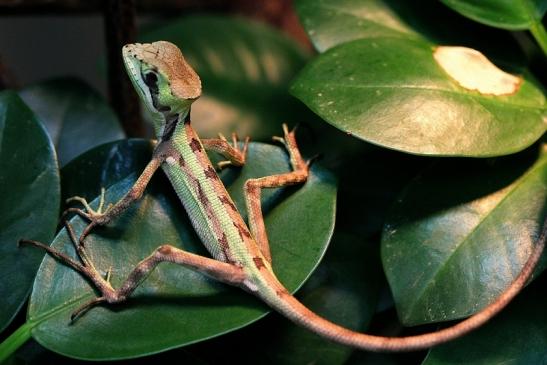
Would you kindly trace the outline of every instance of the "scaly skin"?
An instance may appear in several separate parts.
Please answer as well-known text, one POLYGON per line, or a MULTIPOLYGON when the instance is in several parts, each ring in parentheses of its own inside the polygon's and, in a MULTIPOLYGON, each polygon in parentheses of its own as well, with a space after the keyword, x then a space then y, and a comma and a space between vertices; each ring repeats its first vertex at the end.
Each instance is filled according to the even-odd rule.
POLYGON ((522 288, 527 281, 540 257, 545 243, 545 229, 519 276, 497 300, 473 316, 453 326, 439 331, 416 336, 396 338, 367 335, 343 328, 313 313, 292 296, 277 279, 272 269, 268 243, 260 205, 260 190, 265 188, 304 183, 308 176, 308 165, 301 157, 293 134, 284 125, 284 138, 276 138, 284 143, 290 155, 293 171, 285 174, 249 180, 245 185, 246 206, 249 212, 250 230, 246 225, 206 155, 204 146, 225 154, 231 164, 242 165, 245 161, 246 142, 242 152, 237 147, 235 138, 232 146, 223 139, 201 141, 192 128, 189 116, 191 103, 201 94, 200 78, 185 61, 179 49, 169 42, 156 42, 151 44, 135 44, 124 46, 123 56, 129 76, 141 98, 151 113, 158 141, 152 160, 131 190, 119 201, 104 212, 93 212, 82 197, 73 198, 83 203, 86 210, 70 209, 91 221, 78 241, 68 224, 67 227, 81 259, 80 263, 53 249, 34 241, 24 241, 41 247, 58 259, 86 276, 95 283, 102 295, 75 312, 74 317, 100 302, 116 303, 124 301, 155 266, 164 261, 170 261, 193 268, 221 281, 241 287, 259 297, 271 307, 295 322, 331 340, 361 349, 375 351, 404 351, 422 349, 457 338, 483 324, 501 310, 522 288), (121 287, 116 290, 97 272, 85 254, 83 246, 85 237, 94 226, 108 223, 142 194, 151 177, 159 166, 163 168, 187 211, 198 234, 214 259, 198 256, 168 245, 161 246, 135 268, 121 287))

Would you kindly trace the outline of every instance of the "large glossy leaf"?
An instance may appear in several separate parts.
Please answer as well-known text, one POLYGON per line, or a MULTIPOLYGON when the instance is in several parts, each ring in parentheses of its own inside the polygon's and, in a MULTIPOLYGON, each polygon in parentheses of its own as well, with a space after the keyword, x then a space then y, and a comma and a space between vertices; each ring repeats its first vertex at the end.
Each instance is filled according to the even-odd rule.
POLYGON ((545 290, 546 279, 544 278, 524 291, 509 307, 483 327, 462 338, 444 345, 439 346, 431 350, 422 365, 485 365, 498 364, 517 365, 544 364, 547 357, 547 306, 547 294, 545 290))
POLYGON ((20 91, 20 95, 44 123, 55 145, 59 158, 59 162, 62 166, 83 152, 106 142, 123 138, 124 134, 114 113, 105 101, 99 96, 97 92, 80 80, 72 78, 59 78, 31 85, 20 91))
POLYGON ((516 152, 530 145, 542 135, 546 128, 545 95, 534 80, 525 75, 518 89, 512 94, 496 96, 483 93, 461 86, 461 80, 456 81, 438 64, 433 55, 434 49, 426 41, 384 38, 355 40, 330 49, 308 64, 293 83, 291 92, 322 118, 336 127, 366 141, 397 150, 423 155, 484 156, 502 155, 516 152))
POLYGON ((249 135, 255 140, 270 140, 271 136, 278 133, 280 124, 284 122, 296 123, 307 114, 305 109, 287 93, 289 82, 305 63, 307 56, 300 46, 277 30, 265 25, 242 19, 213 16, 194 16, 171 22, 167 25, 144 32, 143 41, 168 40, 178 45, 191 65, 196 69, 202 81, 203 95, 192 107, 192 119, 201 136, 215 136, 219 132, 229 133, 235 131, 242 136, 249 135))
POLYGON ((0 331, 7 326, 24 302, 30 290, 37 268, 44 253, 19 249, 16 243, 22 238, 35 239, 49 242, 53 237, 59 212, 59 201, 60 197, 59 174, 54 148, 44 129, 31 111, 14 92, 6 91, 0 93, 0 263, 0 331))
POLYGON ((431 165, 433 159, 398 153, 387 149, 376 148, 365 154, 356 155, 346 159, 344 167, 338 173, 339 182, 337 220, 337 229, 356 234, 363 237, 379 237, 390 208, 403 188, 415 177, 417 172, 431 165))
POLYGON ((511 60, 512 64, 522 58, 522 54, 514 40, 504 32, 475 23, 458 15, 436 0, 417 0, 413 1, 399 0, 299 0, 295 2, 297 13, 316 49, 321 52, 340 44, 353 40, 366 38, 371 39, 393 38, 426 40, 434 44, 457 44, 479 49, 495 59, 511 60))
MULTIPOLYGON (((547 183, 547 153, 537 157, 536 149, 532 149, 517 155, 490 161, 457 161, 443 163, 423 174, 407 187, 395 204, 385 226, 382 242, 382 257, 384 268, 394 296, 399 316, 403 323, 409 325, 455 319, 470 315, 497 298, 519 273, 527 259, 538 236, 546 213, 547 183)), ((540 268, 546 267, 544 260, 540 268)))
POLYGON ((82 154, 76 159, 66 165, 61 171, 61 184, 62 200, 75 196, 81 196, 91 200, 99 194, 101 188, 107 188, 142 169, 150 161, 150 152, 153 147, 152 141, 146 141, 139 139, 127 139, 120 141, 107 143, 98 148, 94 149, 82 154))
POLYGON ((501 28, 515 30, 523 30, 532 27, 535 23, 540 22, 547 9, 547 1, 543 0, 521 0, 517 1, 511 0, 483 0, 479 1, 473 0, 440 0, 445 4, 465 16, 482 23, 501 28))
POLYGON ((393 37, 407 39, 421 39, 420 35, 407 24, 399 13, 404 9, 404 4, 379 0, 366 1, 360 0, 344 0, 340 1, 326 0, 298 0, 296 4, 296 9, 303 24, 315 47, 319 52, 323 52, 332 47, 349 41, 364 38, 374 38, 393 37))
MULTIPOLYGON (((47 257, 43 262, 36 280, 29 308, 29 322, 33 324, 32 336, 45 347, 70 356, 91 359, 108 359, 132 357, 157 352, 219 335, 255 321, 267 312, 267 308, 248 294, 212 281, 199 274, 175 265, 164 264, 151 274, 128 303, 114 308, 95 308, 73 324, 69 324, 70 313, 78 306, 95 295, 89 285, 77 274, 47 257)), ((266 222, 271 242, 275 268, 281 281, 292 291, 299 287, 315 267, 323 254, 333 229, 335 200, 335 185, 332 177, 317 165, 312 170, 311 178, 303 187, 287 189, 282 193, 271 191, 263 196, 266 208, 266 222)), ((201 254, 206 254, 190 225, 187 217, 165 178, 160 174, 153 179, 144 198, 111 226, 95 231, 86 243, 97 267, 104 271, 112 268, 113 285, 118 286, 135 264, 154 250, 159 244, 170 243, 201 254)), ((286 154, 281 148, 259 144, 251 144, 248 162, 241 172, 231 171, 224 175, 232 195, 241 210, 243 181, 252 176, 262 176, 288 170, 288 160, 286 154)), ((126 191, 134 180, 133 175, 108 188, 107 201, 113 201, 126 191)), ((63 230, 55 240, 54 246, 72 253, 71 246, 63 230)), ((72 221, 78 232, 82 227, 82 222, 77 217, 72 221)), ((134 149, 150 148, 148 141, 139 146, 135 144, 134 149)), ((101 152, 97 158, 101 160, 112 153, 101 152)), ((99 162, 95 166, 108 166, 99 162)), ((107 146, 112 152, 113 146, 107 146)))

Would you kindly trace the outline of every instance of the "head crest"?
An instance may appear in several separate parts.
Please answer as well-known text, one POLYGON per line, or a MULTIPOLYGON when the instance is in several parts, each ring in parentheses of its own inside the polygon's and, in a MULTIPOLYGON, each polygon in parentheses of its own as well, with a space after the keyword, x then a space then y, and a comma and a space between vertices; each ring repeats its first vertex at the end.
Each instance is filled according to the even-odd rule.
POLYGON ((199 76, 185 60, 179 48, 175 45, 166 41, 158 41, 158 42, 139 44, 129 44, 124 47, 124 52, 137 58, 155 67, 161 72, 166 75, 170 82, 170 86, 174 96, 185 99, 193 99, 198 98, 201 94, 201 82, 199 76))

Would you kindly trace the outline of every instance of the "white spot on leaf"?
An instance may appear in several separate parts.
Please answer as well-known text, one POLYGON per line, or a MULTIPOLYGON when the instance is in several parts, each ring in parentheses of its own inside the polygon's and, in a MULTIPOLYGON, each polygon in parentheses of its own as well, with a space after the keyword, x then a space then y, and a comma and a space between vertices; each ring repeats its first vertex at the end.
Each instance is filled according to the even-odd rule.
POLYGON ((433 55, 436 61, 450 77, 454 79, 461 86, 470 90, 475 90, 483 94, 488 94, 497 96, 502 95, 512 94, 519 90, 522 79, 518 77, 505 72, 500 69, 491 62, 480 52, 471 48, 463 47, 440 46, 435 49, 433 55))

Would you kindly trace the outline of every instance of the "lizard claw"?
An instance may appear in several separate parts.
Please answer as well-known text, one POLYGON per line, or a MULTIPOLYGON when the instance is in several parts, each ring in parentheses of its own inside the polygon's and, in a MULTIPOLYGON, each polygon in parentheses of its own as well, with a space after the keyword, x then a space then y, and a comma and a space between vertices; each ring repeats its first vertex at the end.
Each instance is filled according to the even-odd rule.
POLYGON ((92 208, 85 198, 78 196, 71 197, 66 200, 66 204, 77 202, 83 205, 84 209, 76 208, 69 208, 63 213, 63 217, 66 212, 71 212, 76 213, 81 216, 91 221, 95 222, 95 224, 105 224, 107 221, 103 222, 105 217, 111 209, 113 205, 109 203, 107 207, 103 212, 105 201, 105 189, 101 187, 101 192, 99 200, 99 207, 95 210, 92 208))
POLYGON ((291 137, 295 138, 294 137, 298 125, 296 126, 291 130, 288 129, 288 124, 284 123, 283 122, 282 127, 284 133, 284 137, 278 136, 273 136, 272 139, 273 141, 283 143, 281 144, 287 145, 287 139, 291 137))
POLYGON ((75 196, 67 199, 65 203, 69 204, 75 202, 80 203, 83 207, 83 209, 80 208, 70 207, 65 210, 62 215, 61 220, 66 220, 67 213, 74 213, 89 221, 89 223, 85 228, 82 233, 79 240, 80 244, 83 245, 84 239, 90 232, 93 227, 106 224, 109 222, 110 218, 108 214, 113 206, 113 204, 109 204, 104 210, 105 200, 105 189, 101 187, 101 192, 99 200, 99 205, 97 209, 93 209, 85 198, 79 196, 75 196))
MULTIPOLYGON (((248 135, 245 139, 242 148, 239 147, 238 138, 237 134, 234 131, 231 136, 232 141, 231 146, 229 142, 228 143, 235 153, 239 155, 241 160, 241 166, 245 161, 248 148, 248 145, 250 141, 250 137, 248 135)), ((226 167, 235 164, 229 160, 225 160, 217 163, 217 169, 221 170, 226 167)), ((225 137, 219 132, 219 138, 225 141, 227 141, 225 137)))

